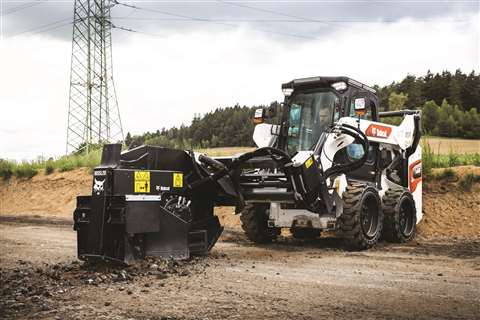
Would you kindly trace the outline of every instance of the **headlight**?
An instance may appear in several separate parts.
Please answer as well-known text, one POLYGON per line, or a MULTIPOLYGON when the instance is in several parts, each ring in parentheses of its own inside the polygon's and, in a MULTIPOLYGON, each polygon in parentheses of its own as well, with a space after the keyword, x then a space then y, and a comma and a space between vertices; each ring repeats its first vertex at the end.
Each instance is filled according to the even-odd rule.
POLYGON ((342 82, 337 82, 332 84, 331 86, 337 91, 343 91, 347 89, 347 84, 345 82, 341 81, 342 82))
POLYGON ((287 97, 289 97, 293 92, 293 88, 285 88, 281 90, 283 91, 283 94, 287 97))

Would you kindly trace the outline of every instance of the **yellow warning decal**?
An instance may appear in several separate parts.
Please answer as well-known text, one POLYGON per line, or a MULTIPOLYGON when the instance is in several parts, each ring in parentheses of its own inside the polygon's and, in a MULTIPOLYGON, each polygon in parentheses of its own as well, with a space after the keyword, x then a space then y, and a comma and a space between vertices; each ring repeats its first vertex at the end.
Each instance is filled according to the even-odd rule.
POLYGON ((182 188, 183 186, 183 173, 173 173, 173 187, 176 188, 182 188))
POLYGON ((134 192, 137 193, 149 193, 150 191, 150 172, 148 171, 135 171, 134 174, 134 192))
POLYGON ((307 159, 305 163, 305 166, 307 169, 310 168, 313 163, 313 158, 311 157, 307 159))

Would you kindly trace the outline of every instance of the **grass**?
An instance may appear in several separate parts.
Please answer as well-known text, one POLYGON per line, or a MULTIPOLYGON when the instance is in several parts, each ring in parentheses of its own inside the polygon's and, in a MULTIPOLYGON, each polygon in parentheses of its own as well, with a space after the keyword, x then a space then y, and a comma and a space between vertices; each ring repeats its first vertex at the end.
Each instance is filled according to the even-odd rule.
POLYGON ((13 174, 14 165, 10 162, 6 160, 0 159, 0 177, 5 180, 8 180, 13 174))
POLYGON ((53 160, 54 159, 52 159, 48 160, 45 164, 45 172, 47 175, 52 174, 55 170, 55 164, 53 160))
POLYGON ((422 158, 423 171, 426 176, 432 175, 432 168, 448 168, 458 166, 469 165, 480 166, 480 153, 472 153, 462 154, 456 153, 452 150, 447 154, 443 154, 438 151, 436 153, 427 141, 423 141, 422 146, 423 149, 422 158))
POLYGON ((93 169, 95 167, 100 163, 101 154, 101 150, 96 150, 87 154, 71 155, 61 157, 57 159, 47 159, 49 160, 40 159, 32 161, 28 161, 18 162, 0 159, 0 177, 7 181, 11 176, 15 176, 18 178, 23 178, 27 179, 31 178, 37 174, 42 170, 44 170, 46 174, 51 174, 56 171, 63 172, 70 171, 77 168, 85 167, 93 169))
POLYGON ((28 162, 23 162, 21 163, 16 165, 14 168, 13 172, 16 177, 29 179, 36 175, 39 171, 35 166, 28 162))

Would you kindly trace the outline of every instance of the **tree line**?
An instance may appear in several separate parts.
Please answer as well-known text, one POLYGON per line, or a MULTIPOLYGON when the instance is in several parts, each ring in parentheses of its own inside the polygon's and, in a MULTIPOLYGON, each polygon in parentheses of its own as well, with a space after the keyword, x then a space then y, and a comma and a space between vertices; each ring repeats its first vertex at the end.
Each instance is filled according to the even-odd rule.
MULTIPOLYGON (((380 109, 386 111, 404 109, 421 109, 423 113, 422 120, 424 133, 434 135, 449 137, 480 138, 480 74, 473 72, 466 74, 457 69, 454 74, 448 71, 434 74, 429 71, 425 76, 417 77, 413 75, 407 75, 401 82, 395 82, 383 87, 375 86, 380 103, 380 109)), ((195 115, 190 125, 170 128, 163 128, 156 131, 133 136, 128 132, 125 141, 128 147, 132 147, 144 144, 158 145, 174 148, 204 148, 238 146, 254 146, 252 136, 254 125, 252 121, 254 110, 265 106, 254 106, 250 107, 237 105, 232 107, 218 108, 202 116, 195 115)))
POLYGON ((380 108, 386 111, 404 109, 422 109, 422 115, 423 133, 427 134, 446 137, 480 138, 480 75, 473 71, 466 75, 458 68, 453 74, 448 71, 434 74, 429 71, 422 77, 407 75, 402 81, 382 87, 375 86, 380 102, 380 108))
POLYGON ((190 126, 181 125, 180 127, 174 127, 169 129, 163 128, 154 132, 148 132, 141 135, 133 136, 128 132, 125 141, 127 146, 134 147, 142 144, 159 145, 172 148, 208 148, 219 147, 242 146, 253 146, 252 134, 254 127, 252 120, 255 109, 264 107, 263 105, 250 107, 237 105, 233 107, 219 108, 207 113, 202 117, 196 114, 190 126))

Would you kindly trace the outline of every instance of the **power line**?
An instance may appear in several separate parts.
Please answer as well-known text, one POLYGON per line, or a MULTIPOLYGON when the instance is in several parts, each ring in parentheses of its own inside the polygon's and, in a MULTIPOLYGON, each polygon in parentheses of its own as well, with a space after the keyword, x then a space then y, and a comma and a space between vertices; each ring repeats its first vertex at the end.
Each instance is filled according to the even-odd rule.
MULTIPOLYGON (((288 19, 213 19, 209 18, 209 22, 224 22, 239 23, 243 22, 264 23, 394 23, 398 21, 398 19, 364 20, 366 19, 315 19, 315 21, 304 20, 288 19)), ((112 19, 119 20, 127 20, 150 21, 168 21, 179 22, 198 21, 193 19, 178 18, 140 17, 132 17, 122 16, 120 17, 112 17, 112 19)), ((462 22, 469 21, 466 19, 456 19, 451 21, 458 22, 462 22)), ((434 19, 423 19, 420 21, 427 22, 434 21, 434 19)))
POLYGON ((19 32, 8 37, 9 38, 17 37, 18 36, 23 34, 28 33, 36 34, 45 32, 65 26, 73 24, 72 23, 71 18, 67 18, 65 19, 59 20, 54 22, 39 26, 38 26, 34 28, 19 32), (56 26, 54 25, 61 23, 64 22, 63 24, 56 26), (47 27, 49 27, 52 26, 51 28, 47 28, 47 27))
POLYGON ((2 14, 1 16, 5 16, 22 10, 27 9, 45 2, 45 0, 38 0, 32 2, 17 6, 13 8, 9 11, 2 14))
POLYGON ((118 29, 122 31, 126 31, 131 33, 135 33, 147 35, 153 37, 159 37, 163 38, 166 36, 162 35, 148 32, 130 28, 128 27, 117 26, 113 24, 111 25, 112 29, 118 29))
MULTIPOLYGON (((139 10, 148 11, 176 17, 185 19, 186 21, 191 20, 201 22, 223 25, 235 28, 238 28, 238 25, 230 23, 224 22, 219 22, 206 18, 202 18, 196 17, 180 14, 169 12, 161 10, 140 7, 133 5, 126 4, 115 0, 115 4, 121 5, 127 7, 133 8, 139 10)), ((252 30, 260 32, 273 34, 291 37, 306 39, 314 40, 318 40, 318 38, 292 33, 288 33, 277 31, 268 30, 256 28, 252 28, 252 30)))
POLYGON ((298 16, 275 11, 267 9, 265 9, 254 7, 239 3, 220 0, 216 0, 221 3, 230 5, 249 9, 262 12, 276 15, 281 16, 293 18, 301 20, 305 22, 313 22, 320 23, 335 27, 341 27, 334 24, 327 22, 326 22, 319 20, 311 19, 298 16))

